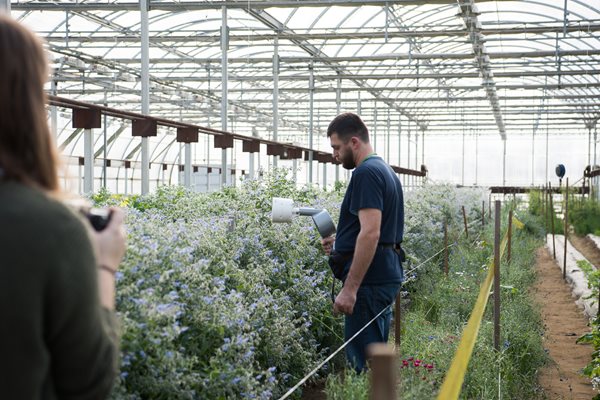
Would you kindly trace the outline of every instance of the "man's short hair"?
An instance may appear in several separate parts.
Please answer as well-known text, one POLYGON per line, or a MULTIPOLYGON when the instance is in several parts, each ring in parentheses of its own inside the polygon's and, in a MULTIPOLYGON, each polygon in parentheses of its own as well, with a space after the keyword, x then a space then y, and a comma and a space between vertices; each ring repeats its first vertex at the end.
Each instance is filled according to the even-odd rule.
POLYGON ((327 137, 329 137, 335 133, 343 142, 347 142, 353 136, 357 137, 362 141, 369 144, 369 134, 366 126, 359 116, 353 113, 347 112, 338 115, 332 120, 327 129, 327 137))

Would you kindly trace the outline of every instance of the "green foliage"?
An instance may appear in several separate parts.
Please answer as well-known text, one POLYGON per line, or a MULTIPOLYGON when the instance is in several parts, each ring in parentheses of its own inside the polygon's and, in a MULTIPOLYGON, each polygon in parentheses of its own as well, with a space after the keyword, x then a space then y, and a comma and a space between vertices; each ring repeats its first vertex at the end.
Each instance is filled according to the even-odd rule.
MULTIPOLYGON (((592 329, 589 333, 585 334, 578 338, 577 343, 584 343, 591 344, 595 351, 592 354, 592 359, 584 369, 583 374, 591 378, 595 389, 598 390, 600 387, 600 319, 597 317, 591 324, 592 329)), ((600 271, 595 269, 590 263, 584 260, 579 260, 577 263, 578 267, 584 272, 588 282, 588 288, 592 289, 592 292, 588 298, 598 299, 599 294, 600 276, 600 271)))
POLYGON ((582 202, 580 201, 574 201, 571 205, 571 201, 569 204, 569 211, 568 216, 569 222, 573 227, 576 233, 582 236, 591 233, 595 233, 600 231, 600 203, 591 199, 587 199, 582 202))
MULTIPOLYGON (((526 223, 526 228, 535 235, 540 235, 540 228, 547 233, 552 233, 553 228, 555 234, 564 234, 564 221, 557 216, 556 212, 551 213, 550 209, 547 205, 548 200, 544 198, 544 192, 537 190, 533 190, 529 192, 529 202, 528 207, 529 215, 525 214, 522 217, 527 220, 522 222, 526 223), (533 222, 537 219, 538 222, 533 222), (555 219, 553 222, 551 218, 555 219)), ((555 210, 559 205, 553 204, 555 210)), ((542 233, 543 236, 546 233, 542 233)))
POLYGON ((326 392, 328 400, 363 400, 368 398, 369 386, 368 374, 362 374, 358 375, 353 369, 350 368, 345 370, 341 375, 332 374, 328 376, 326 384, 326 392))
POLYGON ((152 194, 135 198, 127 208, 128 252, 117 276, 117 309, 123 322, 121 376, 112 395, 114 399, 146 398, 159 399, 213 399, 248 398, 267 399, 279 396, 312 368, 332 347, 341 344, 341 318, 332 315, 329 297, 331 277, 314 224, 307 218, 298 218, 289 224, 273 224, 270 219, 272 196, 291 197, 301 205, 335 208, 340 200, 337 193, 320 192, 315 189, 296 189, 282 171, 259 181, 248 181, 240 188, 229 188, 210 194, 193 193, 181 187, 162 187, 152 194))
MULTIPOLYGON (((477 240, 459 240, 451 250, 449 276, 445 277, 437 263, 424 266, 428 270, 409 286, 410 307, 403 312, 403 319, 399 374, 400 382, 398 393, 401 399, 431 399, 436 397, 453 357, 487 271, 487 264, 493 253, 491 223, 477 240)), ((529 290, 535 279, 535 250, 540 244, 540 238, 527 230, 513 231, 512 253, 511 264, 501 263, 501 352, 496 352, 493 347, 493 327, 492 308, 488 305, 469 364, 460 398, 465 399, 499 399, 499 392, 503 398, 535 398, 538 390, 536 373, 546 360, 546 356, 541 339, 542 322, 538 312, 530 297, 529 290)), ((536 220, 533 216, 530 222, 535 226, 536 220)), ((508 218, 505 212, 503 222, 508 218)))

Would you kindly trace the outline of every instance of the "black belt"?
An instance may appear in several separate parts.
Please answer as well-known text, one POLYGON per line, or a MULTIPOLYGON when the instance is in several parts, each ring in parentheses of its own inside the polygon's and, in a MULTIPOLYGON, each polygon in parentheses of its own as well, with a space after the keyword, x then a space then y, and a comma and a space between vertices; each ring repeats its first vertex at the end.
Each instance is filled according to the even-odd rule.
POLYGON ((379 243, 377 247, 381 249, 396 249, 396 244, 392 243, 379 243))

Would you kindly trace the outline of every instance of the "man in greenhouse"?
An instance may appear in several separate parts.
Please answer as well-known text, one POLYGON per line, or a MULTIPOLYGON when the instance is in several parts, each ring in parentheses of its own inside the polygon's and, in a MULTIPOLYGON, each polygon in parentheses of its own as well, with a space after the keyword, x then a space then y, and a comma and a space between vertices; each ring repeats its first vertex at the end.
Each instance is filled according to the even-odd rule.
POLYGON ((400 244, 403 238, 404 220, 404 210, 402 186, 398 178, 389 165, 380 157, 375 154, 369 140, 368 128, 357 114, 344 113, 337 116, 330 124, 327 131, 334 157, 341 162, 344 168, 354 170, 342 203, 336 238, 329 237, 322 240, 323 248, 330 257, 330 263, 335 276, 344 282, 342 289, 334 300, 334 313, 345 313, 345 340, 348 340, 367 324, 367 328, 346 346, 346 357, 353 368, 359 372, 366 368, 366 349, 369 344, 377 342, 387 342, 391 317, 391 306, 399 290, 403 277, 402 263, 403 254, 400 244), (377 316, 376 320, 369 324, 377 316))

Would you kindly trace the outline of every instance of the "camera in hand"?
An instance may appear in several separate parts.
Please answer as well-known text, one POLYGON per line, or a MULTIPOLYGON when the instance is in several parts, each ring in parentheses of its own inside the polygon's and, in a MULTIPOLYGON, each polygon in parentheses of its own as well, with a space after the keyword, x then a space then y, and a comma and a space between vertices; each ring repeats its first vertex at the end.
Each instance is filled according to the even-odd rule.
POLYGON ((111 211, 109 209, 99 208, 91 208, 85 211, 85 215, 90 222, 93 227, 96 231, 102 231, 108 224, 110 220, 111 215, 111 211))

